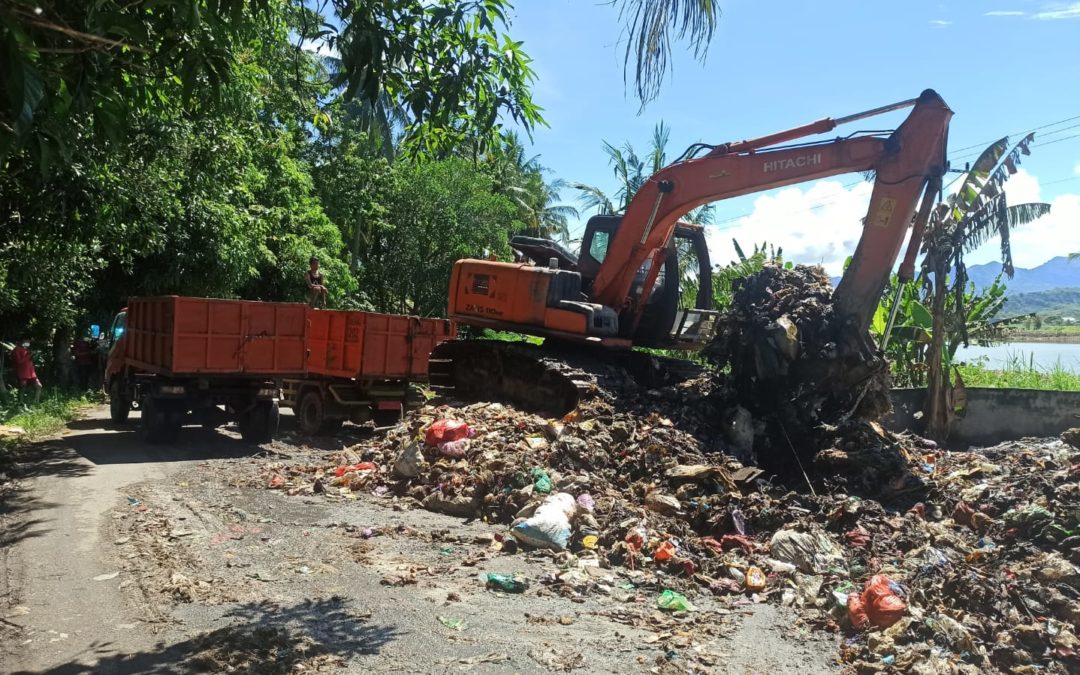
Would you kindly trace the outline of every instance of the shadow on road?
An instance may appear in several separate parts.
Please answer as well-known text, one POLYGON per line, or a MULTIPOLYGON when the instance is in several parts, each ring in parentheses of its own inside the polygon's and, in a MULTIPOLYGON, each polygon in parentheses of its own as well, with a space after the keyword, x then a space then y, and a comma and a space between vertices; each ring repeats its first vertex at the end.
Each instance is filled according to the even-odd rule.
POLYGON ((154 649, 136 653, 116 654, 110 643, 99 643, 77 656, 77 660, 96 660, 96 665, 88 666, 74 661, 41 671, 17 671, 25 675, 73 675, 79 673, 142 673, 156 675, 216 672, 236 672, 281 674, 322 670, 317 666, 322 662, 339 663, 355 656, 377 654, 382 646, 399 637, 396 627, 372 625, 366 617, 350 610, 343 598, 333 597, 328 599, 309 600, 284 608, 268 601, 242 605, 225 616, 233 621, 232 625, 171 645, 159 643, 154 649))
POLYGON ((92 468, 70 448, 57 441, 46 441, 29 445, 16 451, 13 456, 7 458, 0 470, 0 548, 11 546, 26 539, 42 536, 48 532, 46 526, 49 520, 44 518, 27 518, 26 514, 46 513, 57 504, 36 497, 27 480, 44 475, 72 478, 86 475, 92 468))

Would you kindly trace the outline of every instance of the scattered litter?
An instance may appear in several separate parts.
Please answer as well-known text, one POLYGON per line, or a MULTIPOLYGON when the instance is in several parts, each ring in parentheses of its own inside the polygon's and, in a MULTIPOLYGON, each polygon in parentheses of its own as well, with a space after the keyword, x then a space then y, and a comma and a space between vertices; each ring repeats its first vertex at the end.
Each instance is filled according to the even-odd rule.
POLYGON ((446 627, 459 632, 466 630, 468 624, 465 620, 458 618, 452 618, 440 615, 436 618, 446 627))
POLYGON ((486 584, 488 588, 504 591, 510 593, 523 593, 528 587, 528 582, 520 576, 495 573, 488 573, 486 576, 486 584))

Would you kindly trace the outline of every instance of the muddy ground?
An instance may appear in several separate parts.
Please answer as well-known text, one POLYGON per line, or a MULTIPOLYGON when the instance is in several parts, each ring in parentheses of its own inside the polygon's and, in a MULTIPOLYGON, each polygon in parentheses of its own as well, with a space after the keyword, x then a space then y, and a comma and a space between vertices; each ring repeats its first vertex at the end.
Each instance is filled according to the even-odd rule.
POLYGON ((631 572, 596 569, 587 593, 560 594, 537 581, 567 562, 557 555, 494 552, 491 541, 506 528, 415 510, 396 510, 388 501, 360 492, 353 501, 288 495, 251 484, 269 457, 303 463, 371 437, 372 432, 349 426, 341 437, 314 447, 302 443, 285 418, 283 439, 261 448, 244 445, 229 428, 213 432, 187 427, 176 446, 145 448, 129 429, 112 429, 104 409, 96 409, 59 438, 39 444, 22 465, 0 508, 0 671, 29 673, 346 672, 686 672, 687 667, 715 673, 817 673, 837 671, 838 636, 805 627, 790 609, 751 602, 730 608, 705 597, 694 598, 698 611, 681 614, 661 613, 653 604, 662 589, 631 572), (533 582, 524 594, 509 594, 486 589, 481 577, 488 572, 519 573, 533 582))

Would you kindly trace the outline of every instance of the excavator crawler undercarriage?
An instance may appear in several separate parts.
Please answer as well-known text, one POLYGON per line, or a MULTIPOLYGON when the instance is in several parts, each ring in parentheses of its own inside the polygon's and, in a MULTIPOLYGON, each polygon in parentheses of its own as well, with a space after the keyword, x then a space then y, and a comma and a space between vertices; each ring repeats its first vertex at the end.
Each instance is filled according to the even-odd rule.
POLYGON ((528 343, 477 339, 441 343, 432 353, 428 365, 431 386, 444 394, 468 400, 504 401, 525 409, 559 418, 574 410, 580 402, 594 398, 612 401, 633 390, 663 387, 696 377, 704 371, 704 367, 685 360, 658 356, 645 352, 573 345, 546 343, 542 346, 528 343))

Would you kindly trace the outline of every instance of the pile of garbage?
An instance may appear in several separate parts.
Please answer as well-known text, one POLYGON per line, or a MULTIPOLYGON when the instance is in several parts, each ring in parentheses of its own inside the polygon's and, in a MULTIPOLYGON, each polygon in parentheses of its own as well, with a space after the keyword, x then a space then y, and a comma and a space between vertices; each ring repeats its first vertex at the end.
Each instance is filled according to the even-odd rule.
MULTIPOLYGON (((812 490, 790 491, 758 467, 746 466, 722 451, 723 441, 703 441, 665 414, 641 410, 686 411, 681 396, 695 396, 692 383, 625 413, 595 401, 562 420, 544 419, 497 403, 426 406, 373 444, 356 446, 323 465, 270 464, 262 478, 267 486, 297 494, 351 497, 364 492, 392 501, 399 507, 413 507, 506 525, 502 554, 528 550, 551 551, 564 570, 550 581, 581 594, 596 586, 589 570, 650 575, 652 585, 672 591, 652 600, 663 611, 693 611, 696 594, 712 594, 734 606, 764 601, 797 607, 814 626, 848 635, 841 658, 866 673, 893 667, 907 672, 1066 672, 1080 666, 1077 654, 1080 611, 1080 452, 1059 440, 1006 444, 978 452, 948 453, 914 436, 894 437, 867 422, 846 437, 896 448, 908 474, 920 479, 917 493, 903 480, 877 500, 857 498, 839 481, 814 480, 812 490)), ((853 446, 818 452, 818 461, 854 468, 862 448, 853 446)))
POLYGON ((831 281, 820 266, 786 266, 770 264, 754 275, 735 280, 733 303, 719 319, 716 337, 704 352, 719 367, 730 370, 728 394, 732 405, 741 406, 758 425, 755 446, 763 464, 783 474, 794 474, 799 467, 792 462, 794 452, 803 465, 813 460, 817 450, 835 444, 836 431, 827 425, 846 418, 875 420, 891 410, 887 362, 880 357, 868 334, 835 314, 831 281))

